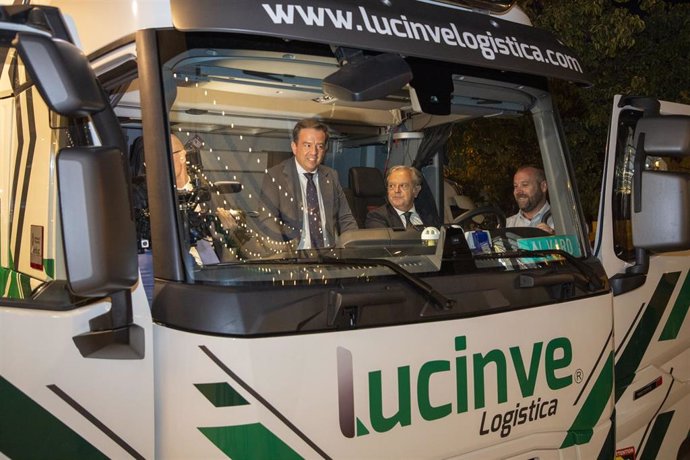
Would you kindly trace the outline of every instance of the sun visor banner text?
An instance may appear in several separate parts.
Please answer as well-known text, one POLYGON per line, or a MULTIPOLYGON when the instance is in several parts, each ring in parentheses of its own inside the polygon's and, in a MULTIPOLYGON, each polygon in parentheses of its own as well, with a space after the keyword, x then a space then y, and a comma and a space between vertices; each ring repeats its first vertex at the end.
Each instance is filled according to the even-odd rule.
POLYGON ((502 20, 483 14, 473 13, 414 0, 395 0, 389 8, 382 2, 363 1, 357 2, 340 2, 312 0, 273 1, 251 0, 200 0, 193 2, 182 0, 171 0, 174 26, 182 31, 207 31, 212 30, 262 35, 358 48, 438 60, 561 79, 583 84, 590 83, 580 62, 573 52, 558 42, 555 37, 546 31, 502 20))

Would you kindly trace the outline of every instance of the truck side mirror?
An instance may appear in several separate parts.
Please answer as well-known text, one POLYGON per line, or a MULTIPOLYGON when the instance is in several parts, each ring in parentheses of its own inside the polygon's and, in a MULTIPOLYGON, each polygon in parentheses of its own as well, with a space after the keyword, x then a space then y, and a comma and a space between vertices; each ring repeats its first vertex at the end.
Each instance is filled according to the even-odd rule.
POLYGON ((678 116, 655 116, 639 120, 636 130, 636 138, 635 171, 633 180, 632 221, 633 245, 637 248, 658 252, 663 252, 690 249, 690 174, 680 172, 644 170, 646 156, 683 157, 690 156, 690 117, 678 116))
POLYGON ((101 147, 64 148, 57 156, 57 168, 59 188, 59 198, 68 281, 71 291, 80 296, 91 297, 106 296, 120 290, 130 290, 138 278, 138 264, 135 256, 136 240, 135 226, 128 199, 128 184, 125 171, 123 154, 118 149, 101 147))
POLYGON ((14 43, 31 77, 50 109, 62 115, 76 117, 85 116, 105 110, 107 103, 97 83, 95 75, 83 53, 75 46, 68 42, 41 35, 28 33, 18 33, 14 43))
POLYGON ((117 359, 142 359, 145 354, 144 330, 133 322, 131 290, 138 278, 135 224, 131 213, 127 166, 123 154, 124 145, 117 120, 86 58, 80 50, 70 43, 40 33, 23 31, 16 34, 14 43, 31 78, 51 111, 72 118, 89 116, 104 147, 66 148, 57 154, 57 168, 59 199, 68 286, 74 294, 84 297, 111 297, 111 310, 90 320, 90 330, 72 338, 83 357, 117 359))
MULTIPOLYGON (((137 280, 136 237, 134 222, 131 214, 126 162, 120 149, 109 147, 64 148, 57 156, 58 185, 66 264, 70 289, 77 295, 88 297, 106 296, 122 290, 129 290, 137 280)), ((73 44, 38 33, 19 32, 13 41, 31 78, 51 110, 64 116, 75 117, 110 115, 108 103, 84 54, 73 44)), ((99 130, 101 140, 119 140, 110 133, 119 130, 114 117, 93 119, 99 130)))
POLYGON ((641 176, 641 211, 632 213, 633 246, 657 252, 673 251, 690 249, 690 174, 661 171, 642 171, 641 176))

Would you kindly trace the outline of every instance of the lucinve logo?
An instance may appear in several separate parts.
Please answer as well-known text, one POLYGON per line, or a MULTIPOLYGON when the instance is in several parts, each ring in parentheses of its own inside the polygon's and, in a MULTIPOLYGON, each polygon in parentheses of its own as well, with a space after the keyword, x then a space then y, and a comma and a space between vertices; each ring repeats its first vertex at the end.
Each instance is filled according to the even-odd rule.
POLYGON ((366 373, 366 383, 355 385, 352 351, 342 347, 337 348, 339 419, 342 434, 349 438, 366 435, 373 431, 382 433, 412 424, 414 411, 426 422, 485 408, 488 400, 503 404, 511 400, 516 406, 496 414, 489 414, 484 409, 478 429, 480 435, 498 432, 501 437, 507 437, 514 427, 555 415, 558 408, 558 399, 534 398, 536 384, 541 374, 551 390, 559 390, 567 387, 573 383, 572 373, 568 369, 573 359, 571 342, 565 337, 554 338, 546 343, 537 341, 530 347, 510 347, 507 351, 494 349, 487 352, 467 353, 467 336, 457 336, 454 341, 454 349, 457 355, 453 360, 441 359, 428 361, 418 366, 405 365, 393 370, 371 370, 366 373), (366 389, 368 408, 355 407, 354 389, 366 389), (384 389, 397 388, 397 410, 388 405, 384 415, 384 400, 396 400, 384 395, 384 389), (518 383, 519 388, 508 388, 509 373, 518 383), (413 406, 412 394, 416 394, 416 407, 413 406), (390 385, 390 378, 398 385, 390 385), (487 395, 487 388, 493 389, 487 395))

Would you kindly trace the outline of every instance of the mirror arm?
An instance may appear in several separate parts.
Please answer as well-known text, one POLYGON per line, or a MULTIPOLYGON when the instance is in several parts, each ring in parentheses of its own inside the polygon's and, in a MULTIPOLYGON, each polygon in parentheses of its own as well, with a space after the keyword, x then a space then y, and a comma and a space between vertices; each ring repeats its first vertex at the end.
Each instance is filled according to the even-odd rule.
POLYGON ((633 190, 634 196, 634 208, 633 212, 638 213, 642 211, 642 183, 641 185, 642 177, 642 172, 644 168, 646 154, 645 156, 644 147, 645 133, 640 133, 636 147, 634 159, 634 173, 633 182, 634 186, 633 190))
POLYGON ((99 359, 137 360, 145 358, 145 332, 143 328, 133 323, 133 316, 131 291, 124 289, 110 294, 111 306, 109 311, 90 320, 90 331, 73 337, 73 341, 82 356, 86 358, 99 359))
POLYGON ((649 267, 649 253, 647 249, 641 248, 635 248, 635 264, 631 266, 626 269, 626 274, 645 275, 648 273, 649 267))
POLYGON ((133 324, 133 313, 131 295, 131 290, 120 290, 110 294, 111 304, 110 310, 96 317, 92 318, 89 322, 91 332, 120 328, 133 324))
MULTIPOLYGON (((638 213, 642 212, 642 172, 644 168, 646 155, 644 150, 645 132, 639 134, 637 142, 634 159, 633 188, 633 192, 634 196, 633 200, 634 206, 633 212, 638 213)), ((626 269, 626 275, 647 275, 649 267, 649 254, 647 250, 642 248, 635 248, 635 264, 626 269)))
MULTIPOLYGON (((105 105, 104 109, 91 115, 92 122, 97 131, 101 141, 101 145, 116 148, 126 154, 128 149, 119 126, 119 122, 112 107, 108 102, 108 97, 100 88, 105 105)), ((129 172, 128 166, 125 171, 129 172)))
POLYGON ((350 48, 342 46, 340 46, 332 50, 338 62, 339 66, 347 65, 347 64, 365 59, 363 50, 354 48, 350 48))
MULTIPOLYGON (((122 167, 128 184, 131 184, 131 172, 127 160, 127 155, 128 149, 121 130, 119 122, 113 108, 108 102, 108 98, 104 91, 100 88, 103 98, 106 103, 104 110, 91 115, 91 119, 100 138, 102 145, 116 148, 123 153, 122 160, 122 167)), ((132 220, 135 220, 132 190, 131 185, 127 189, 127 199, 130 206, 130 216, 132 220)))
MULTIPOLYGON (((638 287, 643 284, 649 269, 649 252, 643 248, 635 248, 635 264, 627 268, 624 275, 620 278, 627 278, 631 277, 636 278, 635 282, 623 285, 623 280, 619 279, 612 283, 615 295, 617 291, 624 291, 638 287)), ((645 134, 643 131, 638 137, 635 151, 634 162, 633 185, 633 199, 634 207, 633 212, 638 213, 642 212, 642 172, 644 168, 646 155, 644 149, 645 134)))
POLYGON ((635 264, 627 268, 625 272, 614 275, 609 281, 613 295, 617 296, 636 289, 644 285, 646 281, 646 277, 649 267, 649 253, 646 249, 640 248, 635 248, 635 264))
POLYGON ((51 36, 75 43, 58 8, 49 6, 28 4, 14 4, 1 7, 3 20, 6 21, 33 27, 50 32, 51 36))

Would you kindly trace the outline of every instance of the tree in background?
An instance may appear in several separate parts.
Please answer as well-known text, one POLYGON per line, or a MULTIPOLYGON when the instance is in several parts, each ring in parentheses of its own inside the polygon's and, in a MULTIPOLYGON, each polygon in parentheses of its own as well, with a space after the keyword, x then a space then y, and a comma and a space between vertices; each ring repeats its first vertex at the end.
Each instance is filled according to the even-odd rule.
MULTIPOLYGON (((562 119, 573 161, 579 191, 586 216, 596 218, 613 94, 648 96, 690 104, 690 32, 690 4, 674 1, 650 0, 519 0, 520 4, 536 26, 550 31, 576 52, 594 84, 592 88, 581 88, 566 82, 552 81, 552 89, 562 119)), ((449 152, 447 176, 462 185, 466 194, 499 204, 506 209, 512 205, 512 174, 519 164, 540 162, 537 147, 528 131, 535 129, 526 121, 494 119, 460 125, 455 130, 449 152), (479 150, 490 156, 490 165, 480 163, 488 157, 476 154, 479 150)))
POLYGON ((541 160, 533 123, 529 117, 499 118, 481 119, 455 125, 449 146, 448 163, 445 176, 461 186, 463 194, 472 198, 477 205, 494 204, 510 215, 517 211, 512 193, 512 181, 513 175, 518 167, 525 164, 540 164, 541 160))

